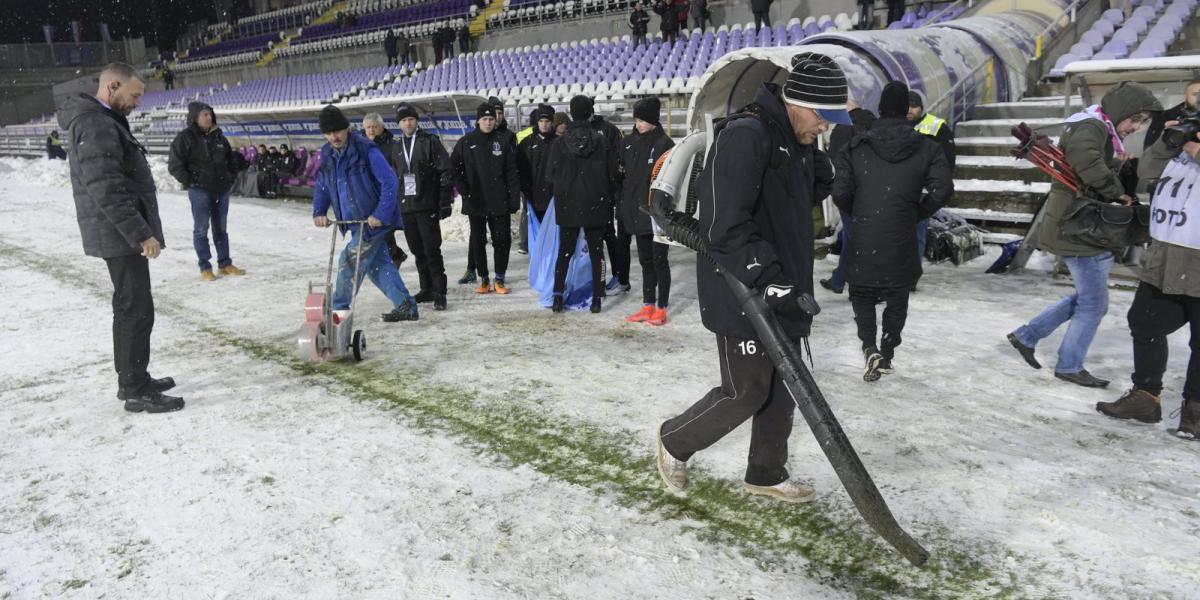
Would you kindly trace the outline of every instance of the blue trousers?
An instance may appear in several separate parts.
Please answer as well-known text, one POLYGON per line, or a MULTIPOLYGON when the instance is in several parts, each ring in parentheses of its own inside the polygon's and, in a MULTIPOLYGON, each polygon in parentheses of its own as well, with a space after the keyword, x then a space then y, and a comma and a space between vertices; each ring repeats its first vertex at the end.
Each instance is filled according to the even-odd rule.
POLYGON ((216 247, 219 269, 232 264, 229 254, 229 244, 226 226, 229 204, 229 193, 219 195, 197 188, 189 188, 188 194, 193 216, 193 241, 200 270, 212 270, 211 257, 208 234, 211 223, 213 243, 216 247))
POLYGON ((384 241, 385 236, 391 235, 391 230, 376 230, 367 234, 365 242, 360 240, 357 226, 351 230, 351 238, 341 253, 338 264, 338 271, 332 305, 335 310, 344 310, 350 308, 354 286, 361 284, 364 275, 368 277, 397 308, 412 298, 400 274, 391 259, 384 241), (355 259, 360 243, 362 244, 361 262, 358 273, 358 281, 354 282, 355 259))
POLYGON ((1056 372, 1067 374, 1077 373, 1084 369, 1083 364, 1102 317, 1107 313, 1109 296, 1107 284, 1108 276, 1115 260, 1111 252, 1106 252, 1092 257, 1063 257, 1075 283, 1076 292, 1060 300, 1046 309, 1027 324, 1017 329, 1014 334, 1022 344, 1032 347, 1055 331, 1063 323, 1071 321, 1059 348, 1056 372))

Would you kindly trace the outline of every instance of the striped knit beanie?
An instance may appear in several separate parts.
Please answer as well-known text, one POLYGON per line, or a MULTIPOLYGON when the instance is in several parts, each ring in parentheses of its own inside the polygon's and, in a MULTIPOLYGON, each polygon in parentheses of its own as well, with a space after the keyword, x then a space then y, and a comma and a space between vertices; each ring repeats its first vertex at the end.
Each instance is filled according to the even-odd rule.
POLYGON ((848 91, 846 79, 842 70, 831 57, 821 54, 805 52, 795 55, 792 59, 792 68, 783 90, 784 101, 790 104, 815 110, 828 123, 851 125, 852 121, 847 111, 848 91))

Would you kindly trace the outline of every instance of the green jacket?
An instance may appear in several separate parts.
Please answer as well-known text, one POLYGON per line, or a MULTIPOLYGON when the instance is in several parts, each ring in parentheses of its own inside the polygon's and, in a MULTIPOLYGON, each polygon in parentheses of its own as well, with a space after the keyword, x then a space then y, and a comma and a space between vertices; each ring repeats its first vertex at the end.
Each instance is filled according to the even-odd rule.
MULTIPOLYGON (((1143 255, 1139 279, 1161 290, 1167 294, 1177 294, 1200 298, 1200 250, 1193 249, 1160 241, 1154 240, 1143 255)), ((1166 166, 1181 151, 1168 149, 1161 139, 1149 148, 1139 161, 1138 171, 1139 183, 1146 182, 1151 183, 1159 178, 1166 166)))
MULTIPOLYGON (((1092 189, 1101 197, 1116 200, 1125 193, 1117 175, 1121 163, 1114 158, 1114 147, 1107 125, 1096 119, 1088 119, 1067 124, 1059 144, 1083 185, 1092 189)), ((1044 206, 1043 220, 1037 233, 1036 247, 1060 256, 1095 256, 1108 250, 1061 239, 1060 233, 1061 222, 1077 195, 1064 185, 1054 180, 1044 206)), ((1162 106, 1149 89, 1137 83, 1124 82, 1104 95, 1101 103, 1104 113, 1110 117, 1115 125, 1141 111, 1156 112, 1162 110, 1162 106)))

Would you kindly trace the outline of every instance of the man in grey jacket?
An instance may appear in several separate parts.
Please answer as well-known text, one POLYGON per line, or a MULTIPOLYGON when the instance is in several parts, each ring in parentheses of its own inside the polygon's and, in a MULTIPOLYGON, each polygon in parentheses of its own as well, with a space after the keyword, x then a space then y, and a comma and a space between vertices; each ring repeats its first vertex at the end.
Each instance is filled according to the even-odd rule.
POLYGON ((147 372, 154 315, 148 260, 158 257, 164 245, 154 182, 142 145, 132 136, 126 116, 139 106, 145 85, 131 66, 114 62, 101 71, 96 95, 81 94, 67 98, 58 112, 59 125, 67 131, 69 143, 68 155, 74 199, 85 255, 105 259, 114 286, 113 307, 114 362, 118 377, 118 398, 125 401, 124 409, 131 412, 169 412, 184 408, 184 399, 162 394, 176 384, 172 378, 154 379, 147 372))

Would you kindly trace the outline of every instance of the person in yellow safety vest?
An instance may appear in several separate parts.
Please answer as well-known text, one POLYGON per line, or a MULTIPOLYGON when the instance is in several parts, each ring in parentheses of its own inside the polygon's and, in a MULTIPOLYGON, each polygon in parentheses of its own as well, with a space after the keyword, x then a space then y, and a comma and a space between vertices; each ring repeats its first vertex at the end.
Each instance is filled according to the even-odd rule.
POLYGON ((66 160, 67 155, 57 130, 52 130, 46 140, 46 151, 48 159, 57 159, 66 160))
MULTIPOLYGON (((939 143, 949 164, 952 174, 954 169, 956 154, 953 129, 946 120, 931 114, 925 113, 923 97, 917 92, 910 90, 909 99, 908 119, 913 125, 917 132, 930 137, 939 143)), ((917 222, 917 234, 919 258, 924 258, 929 218, 917 222)), ((916 292, 916 284, 914 284, 911 291, 916 292)))

